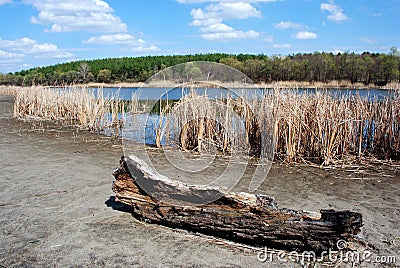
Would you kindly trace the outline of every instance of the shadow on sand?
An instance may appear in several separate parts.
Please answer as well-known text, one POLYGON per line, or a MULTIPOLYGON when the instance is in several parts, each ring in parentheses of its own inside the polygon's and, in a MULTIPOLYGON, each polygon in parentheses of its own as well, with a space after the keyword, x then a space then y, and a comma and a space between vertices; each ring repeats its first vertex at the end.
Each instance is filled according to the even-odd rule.
POLYGON ((115 196, 110 196, 110 198, 104 203, 108 206, 106 207, 110 207, 114 210, 117 210, 123 212, 125 212, 133 214, 133 208, 125 204, 118 202, 115 200, 115 196))

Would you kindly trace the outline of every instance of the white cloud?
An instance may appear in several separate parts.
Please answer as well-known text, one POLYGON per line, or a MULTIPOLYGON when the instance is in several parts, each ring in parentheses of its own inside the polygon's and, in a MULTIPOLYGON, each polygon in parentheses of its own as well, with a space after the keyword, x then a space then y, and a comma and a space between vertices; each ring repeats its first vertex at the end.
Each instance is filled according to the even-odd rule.
POLYGON ((42 0, 24 0, 24 3, 32 5, 36 8, 41 11, 45 11, 57 13, 69 13, 73 14, 77 12, 113 12, 114 10, 110 7, 108 3, 102 0, 42 0))
POLYGON ((12 69, 16 69, 18 65, 19 66, 20 66, 22 62, 25 55, 17 53, 11 53, 0 49, 0 73, 5 73, 9 72, 12 69))
POLYGON ((333 3, 333 1, 329 2, 331 3, 321 3, 320 7, 321 11, 326 11, 330 13, 327 18, 338 23, 350 19, 343 13, 343 9, 339 6, 333 3))
POLYGON ((225 32, 233 32, 234 30, 233 28, 225 24, 221 23, 218 23, 210 25, 207 27, 200 28, 200 32, 205 33, 211 32, 212 33, 218 32, 222 33, 225 32))
POLYGON ((114 15, 114 9, 104 0, 22 0, 27 4, 34 6, 39 12, 38 16, 31 18, 31 22, 36 24, 49 25, 49 28, 44 31, 49 32, 61 32, 84 31, 104 34, 100 36, 93 36, 82 43, 88 44, 119 45, 129 45, 141 51, 153 51, 158 48, 154 46, 148 46, 141 43, 128 33, 128 26, 122 21, 120 17, 114 15))
POLYGON ((276 48, 291 48, 291 45, 286 43, 284 44, 274 44, 273 47, 276 48))
POLYGON ((0 6, 5 4, 12 3, 13 3, 13 0, 0 0, 0 6))
POLYGON ((42 43, 44 44, 36 44, 32 47, 31 52, 34 53, 46 53, 53 52, 58 50, 58 47, 56 45, 47 43, 42 43))
POLYGON ((50 32, 86 31, 93 32, 105 32, 109 33, 122 32, 127 32, 127 25, 121 21, 119 17, 113 15, 114 10, 103 0, 25 0, 24 2, 33 6, 39 11, 38 17, 32 17, 31 22, 36 24, 51 25, 50 29, 46 30, 50 32))
POLYGON ((132 49, 133 51, 138 52, 151 52, 157 51, 161 50, 157 47, 153 45, 149 46, 145 46, 139 45, 141 46, 133 47, 132 49))
POLYGON ((32 48, 30 52, 30 53, 34 54, 34 57, 39 58, 70 58, 74 55, 72 53, 62 50, 59 49, 55 44, 43 43, 41 44, 35 44, 32 48))
POLYGON ((223 41, 250 38, 257 38, 260 34, 253 30, 244 31, 235 29, 232 27, 224 23, 225 20, 236 19, 259 18, 262 16, 261 12, 254 7, 251 3, 258 2, 267 2, 265 1, 236 1, 232 0, 228 1, 211 1, 189 0, 178 1, 184 3, 193 3, 214 2, 218 2, 210 4, 203 8, 191 9, 192 22, 191 20, 190 25, 200 27, 199 30, 203 39, 213 41, 223 41))
POLYGON ((301 24, 288 21, 282 21, 278 23, 273 26, 277 29, 299 29, 306 28, 301 24))
POLYGON ((226 41, 238 39, 252 39, 257 38, 259 37, 259 33, 255 31, 251 30, 250 30, 246 32, 241 31, 223 32, 218 32, 214 33, 204 34, 201 35, 203 39, 213 41, 226 41))
POLYGON ((274 41, 274 37, 270 35, 266 36, 263 40, 266 42, 271 43, 274 41))
POLYGON ((205 19, 199 20, 201 19, 195 19, 191 22, 190 23, 191 26, 200 26, 198 27, 205 26, 209 26, 215 24, 221 23, 222 21, 222 19, 218 18, 208 18, 210 19, 205 19))
POLYGON ((91 37, 86 41, 84 41, 84 43, 89 44, 105 44, 109 45, 122 44, 132 44, 136 41, 135 40, 134 36, 127 34, 119 33, 121 34, 108 35, 104 35, 96 37, 91 37))
POLYGON ((30 49, 37 43, 36 41, 32 39, 27 37, 25 37, 15 40, 4 40, 0 39, 0 47, 4 48, 8 48, 13 51, 16 51, 29 52, 30 49))
POLYGON ((369 44, 373 44, 377 42, 376 40, 366 37, 359 37, 360 40, 369 44))
POLYGON ((236 0, 177 0, 177 2, 185 4, 205 3, 208 2, 228 2, 232 3, 233 2, 245 2, 249 3, 266 2, 275 2, 280 0, 238 0, 240 1, 236 0))
POLYGON ((358 8, 358 10, 365 14, 367 16, 378 17, 383 15, 383 13, 379 12, 376 11, 376 8, 368 6, 362 6, 358 8))
POLYGON ((13 53, 8 52, 3 50, 0 50, 0 59, 5 60, 9 60, 22 61, 19 59, 24 57, 24 55, 23 54, 13 53))
POLYGON ((318 38, 318 35, 315 33, 307 31, 302 31, 298 32, 295 36, 294 34, 294 38, 299 39, 304 39, 302 40, 309 39, 314 39, 318 38))
POLYGON ((238 19, 243 19, 251 17, 261 17, 261 12, 251 5, 251 4, 243 2, 229 2, 225 3, 220 3, 216 5, 210 5, 209 7, 211 12, 215 12, 219 13, 220 17, 224 19, 229 19, 233 18, 238 19))
POLYGON ((211 4, 206 6, 204 10, 200 8, 196 9, 192 9, 191 14, 194 20, 210 20, 220 21, 228 19, 245 19, 251 17, 261 17, 261 12, 251 5, 251 4, 243 2, 221 2, 216 4, 211 4))
POLYGON ((18 55, 25 57, 26 56, 33 56, 37 58, 42 58, 46 57, 51 58, 72 58, 73 54, 64 50, 58 48, 57 45, 48 43, 38 43, 37 41, 27 37, 24 37, 19 39, 13 40, 4 40, 0 39, 0 48, 19 53, 18 55))
POLYGON ((86 41, 84 41, 84 43, 89 44, 94 44, 117 45, 127 45, 131 47, 133 51, 140 52, 148 52, 157 51, 160 49, 154 45, 148 46, 146 43, 143 39, 136 39, 133 35, 129 34, 125 34, 121 33, 122 34, 104 35, 95 37, 91 37, 86 41))

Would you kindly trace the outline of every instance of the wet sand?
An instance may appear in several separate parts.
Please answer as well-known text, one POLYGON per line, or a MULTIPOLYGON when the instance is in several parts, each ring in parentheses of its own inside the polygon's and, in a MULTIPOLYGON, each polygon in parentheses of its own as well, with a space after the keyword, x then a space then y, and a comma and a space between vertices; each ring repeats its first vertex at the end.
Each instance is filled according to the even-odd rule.
MULTIPOLYGON (((0 95, 0 142, 1 146, 0 163, 0 267, 128 267, 301 267, 298 262, 262 263, 257 260, 257 252, 219 242, 210 238, 160 226, 146 224, 137 220, 123 207, 114 202, 111 187, 113 179, 112 174, 122 153, 120 142, 109 138, 37 122, 23 122, 12 118, 13 98, 0 95)), ((377 166, 360 174, 343 170, 328 171, 302 166, 287 166, 274 164, 268 178, 257 192, 274 196, 280 207, 318 211, 322 208, 351 209, 362 213, 365 223, 360 236, 376 248, 375 253, 381 255, 394 255, 400 264, 400 175, 395 166, 377 166)), ((380 267, 376 264, 363 263, 362 267, 380 267)), ((244 190, 245 181, 236 190, 244 190)), ((348 267, 343 263, 340 267, 348 267)))

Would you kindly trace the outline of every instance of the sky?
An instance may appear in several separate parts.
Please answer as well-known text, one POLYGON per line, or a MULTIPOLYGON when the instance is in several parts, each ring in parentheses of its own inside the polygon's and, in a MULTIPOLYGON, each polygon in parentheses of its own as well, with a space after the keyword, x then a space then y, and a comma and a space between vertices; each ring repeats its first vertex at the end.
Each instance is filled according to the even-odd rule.
POLYGON ((400 47, 400 0, 0 0, 0 17, 2 24, 0 28, 0 74, 71 61, 116 57, 132 57, 150 55, 165 55, 207 53, 244 53, 274 55, 282 55, 320 51, 337 53, 344 52, 369 52, 388 53, 392 46, 400 47))

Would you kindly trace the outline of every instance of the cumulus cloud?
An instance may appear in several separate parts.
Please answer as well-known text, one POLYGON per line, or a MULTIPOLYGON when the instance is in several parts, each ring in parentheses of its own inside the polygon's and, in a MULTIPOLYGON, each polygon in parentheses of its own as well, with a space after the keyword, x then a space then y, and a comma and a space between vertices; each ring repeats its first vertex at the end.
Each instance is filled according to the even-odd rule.
POLYGON ((325 11, 329 12, 328 19, 336 22, 339 23, 343 21, 345 21, 349 19, 343 12, 343 9, 339 6, 333 3, 333 1, 329 2, 331 3, 321 3, 320 7, 321 11, 325 11))
POLYGON ((23 37, 16 40, 4 40, 0 39, 0 47, 5 48, 7 48, 14 51, 29 52, 33 46, 37 43, 36 41, 32 39, 27 37, 23 37))
POLYGON ((153 45, 149 46, 147 44, 143 39, 136 39, 133 35, 129 34, 114 34, 110 35, 105 35, 93 37, 91 37, 83 43, 90 44, 94 44, 117 45, 126 45, 131 47, 133 51, 142 52, 146 52, 157 51, 160 49, 159 48, 153 45))
POLYGON ((251 17, 261 17, 261 12, 256 9, 255 7, 248 3, 242 2, 219 2, 221 3, 207 5, 205 9, 197 8, 199 9, 192 9, 191 14, 194 20, 211 20, 211 22, 214 20, 220 21, 228 19, 245 19, 251 17))
POLYGON ((226 1, 221 0, 219 1, 211 1, 189 0, 182 0, 181 3, 191 3, 216 2, 208 5, 203 8, 196 8, 191 10, 192 21, 190 23, 191 26, 200 27, 199 31, 203 39, 213 41, 223 41, 248 38, 257 38, 260 34, 253 30, 244 31, 235 29, 224 22, 224 21, 232 19, 245 19, 253 17, 258 19, 262 16, 261 12, 254 7, 251 3, 258 2, 267 2, 265 1, 232 1, 234 0, 226 1))
POLYGON ((156 46, 152 45, 150 46, 148 46, 138 45, 140 46, 133 47, 132 50, 136 52, 153 52, 161 50, 156 46))
POLYGON ((18 52, 17 56, 18 55, 21 57, 29 56, 33 56, 37 58, 45 58, 43 57, 52 58, 72 58, 73 54, 57 47, 57 45, 49 43, 38 43, 37 41, 27 37, 24 37, 19 39, 13 40, 4 40, 0 39, 0 48, 7 50, 12 54, 16 54, 13 52, 18 52))
POLYGON ((0 50, 0 59, 5 60, 21 61, 21 57, 22 59, 24 56, 24 54, 15 53, 11 53, 3 50, 0 50))
POLYGON ((47 43, 42 43, 44 44, 36 44, 32 47, 31 52, 34 53, 44 53, 53 52, 58 50, 58 47, 56 45, 47 43))
POLYGON ((50 28, 46 31, 53 32, 85 31, 94 32, 105 32, 110 33, 123 32, 127 32, 127 25, 121 21, 119 17, 113 15, 114 10, 110 7, 108 3, 102 0, 24 0, 25 3, 34 6, 39 12, 38 16, 30 18, 32 23, 46 25, 50 25, 50 28))
POLYGON ((0 49, 0 73, 5 72, 9 72, 10 69, 13 69, 20 65, 23 61, 23 59, 25 56, 25 55, 18 53, 13 53, 6 51, 0 49))
POLYGON ((106 35, 91 37, 86 41, 84 41, 84 43, 89 44, 106 44, 110 45, 121 44, 132 44, 136 41, 135 40, 134 36, 127 34, 119 33, 121 34, 106 35))
POLYGON ((273 47, 276 48, 291 48, 291 45, 286 43, 284 44, 274 44, 273 47))
POLYGON ((305 28, 302 24, 298 23, 296 23, 289 21, 282 21, 278 23, 273 26, 277 29, 300 29, 305 28))
POLYGON ((229 3, 236 2, 244 2, 249 3, 266 2, 275 2, 280 0, 238 0, 240 1, 236 0, 177 0, 177 2, 185 4, 205 3, 208 2, 231 2, 229 3))
POLYGON ((212 33, 204 34, 201 35, 203 39, 213 41, 226 41, 238 39, 250 39, 257 38, 259 37, 259 33, 255 31, 251 30, 250 30, 246 32, 241 31, 221 32, 212 33))
POLYGON ((307 31, 302 31, 298 32, 295 36, 294 34, 294 38, 299 39, 305 40, 306 39, 314 39, 318 38, 318 35, 316 33, 307 31))
POLYGON ((6 4, 11 3, 14 1, 12 0, 0 0, 0 6, 6 4))
POLYGON ((158 48, 154 46, 148 46, 141 43, 128 33, 128 26, 122 21, 120 17, 114 15, 114 9, 104 0, 22 0, 27 4, 34 6, 39 12, 38 16, 31 18, 31 22, 36 24, 49 25, 47 32, 61 32, 84 31, 102 34, 101 36, 93 36, 82 43, 89 44, 118 45, 128 45, 137 48, 142 51, 153 51, 158 48))
POLYGON ((37 58, 57 58, 59 59, 70 58, 74 55, 72 53, 59 49, 57 45, 53 44, 45 43, 41 43, 43 44, 35 44, 32 48, 30 52, 32 54, 37 58))
POLYGON ((365 42, 369 44, 373 44, 377 42, 376 40, 366 37, 360 37, 359 39, 364 42, 365 42))
POLYGON ((274 41, 274 37, 271 35, 266 36, 263 40, 266 42, 271 43, 274 41))
POLYGON ((216 32, 224 33, 229 32, 233 32, 234 30, 235 29, 225 24, 221 23, 215 23, 217 24, 212 24, 206 27, 200 28, 200 32, 206 33, 209 32, 215 33, 216 32))

